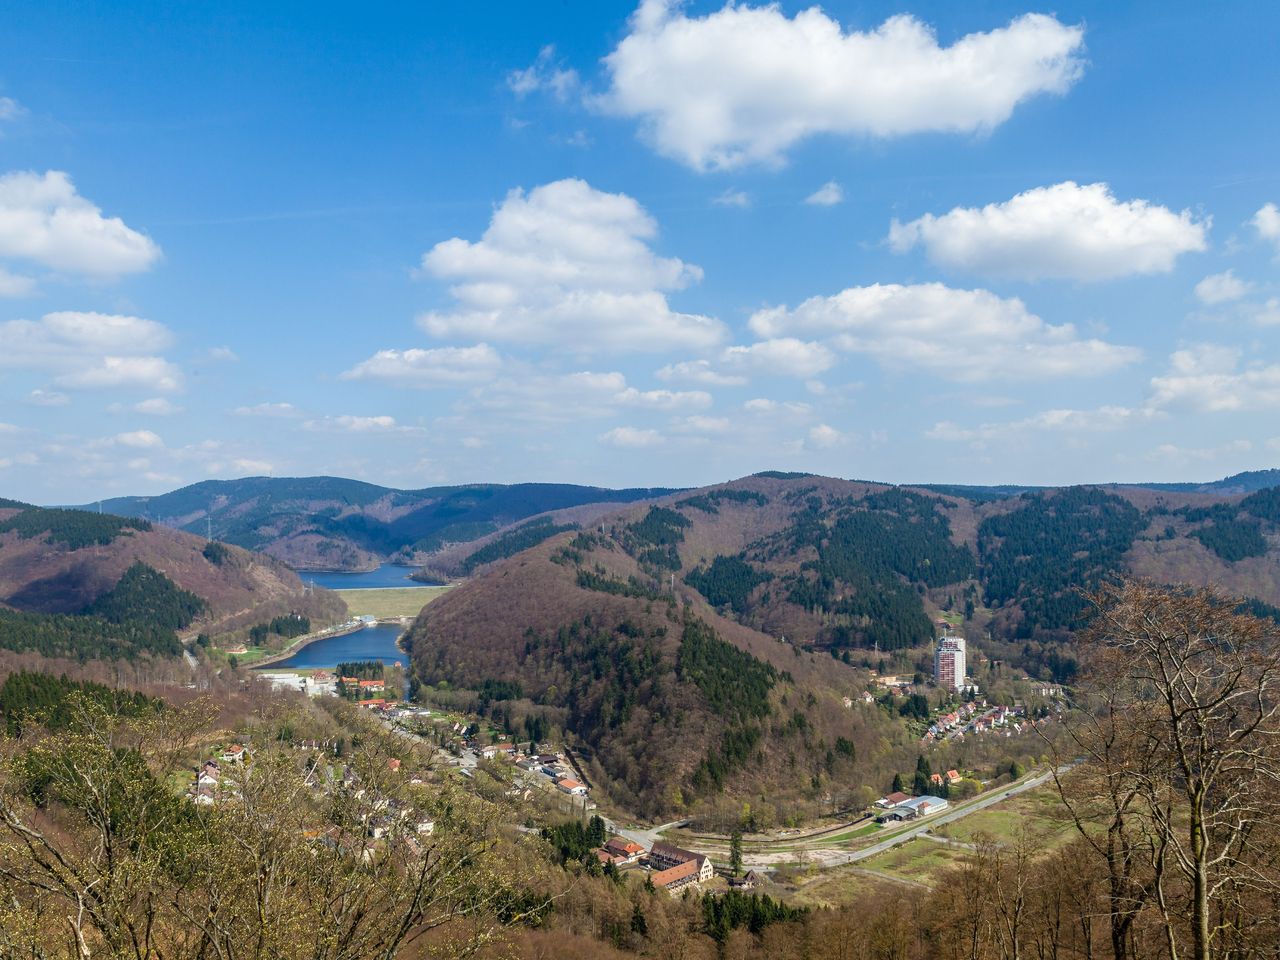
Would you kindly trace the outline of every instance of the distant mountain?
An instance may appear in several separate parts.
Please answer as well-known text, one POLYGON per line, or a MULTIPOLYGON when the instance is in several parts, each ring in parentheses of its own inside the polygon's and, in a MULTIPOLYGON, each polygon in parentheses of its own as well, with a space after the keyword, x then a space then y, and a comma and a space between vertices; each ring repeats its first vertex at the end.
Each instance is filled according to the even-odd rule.
POLYGON ((258 477, 226 481, 206 481, 154 497, 126 497, 103 501, 102 509, 125 516, 138 517, 275 556, 297 569, 365 570, 389 559, 423 563, 446 545, 475 541, 512 524, 540 514, 596 503, 626 503, 672 494, 670 488, 613 490, 565 484, 482 484, 401 490, 335 477, 291 478, 258 477))
POLYGON ((295 612, 317 622, 336 621, 346 613, 341 599, 327 591, 308 591, 295 573, 279 561, 136 518, 70 509, 48 509, 0 498, 0 648, 82 660, 146 655, 177 656, 176 633, 228 633, 295 612))
POLYGON ((1076 668, 1070 640, 1087 608, 1078 591, 1120 572, 1171 582, 1212 583, 1256 600, 1254 611, 1280 618, 1280 488, 1232 495, 1125 487, 1069 487, 993 496, 839 480, 805 475, 764 474, 619 509, 576 531, 551 532, 544 541, 500 561, 424 609, 409 637, 421 682, 478 690, 491 713, 518 731, 562 727, 590 759, 590 767, 626 809, 656 816, 763 795, 799 804, 849 781, 879 784, 909 740, 898 714, 850 709, 868 687, 868 668, 908 675, 929 672, 937 619, 947 617, 972 645, 971 670, 988 690, 1022 675, 1067 682, 1076 668))
MULTIPOLYGON (((1187 482, 1110 484, 1110 486, 1188 493, 1214 493, 1226 495, 1249 493, 1280 486, 1280 468, 1256 471, 1249 471, 1206 483, 1187 482)), ((1049 488, 1032 486, 1004 485, 993 486, 942 484, 921 484, 921 488, 980 501, 994 500, 1049 488)))

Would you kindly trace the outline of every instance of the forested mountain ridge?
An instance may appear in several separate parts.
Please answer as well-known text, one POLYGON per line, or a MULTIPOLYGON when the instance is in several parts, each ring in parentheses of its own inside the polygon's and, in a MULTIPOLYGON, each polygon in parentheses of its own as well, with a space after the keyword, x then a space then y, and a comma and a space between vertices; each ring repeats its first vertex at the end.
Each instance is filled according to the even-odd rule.
POLYGON ((322 622, 339 619, 345 612, 340 599, 326 591, 307 591, 297 575, 277 560, 138 519, 67 509, 46 509, 8 500, 0 502, 0 645, 4 647, 81 660, 146 655, 177 656, 177 632, 197 629, 214 634, 244 627, 250 622, 296 612, 322 622))
POLYGON ((425 609, 411 633, 415 666, 422 682, 507 690, 508 699, 488 703, 519 735, 524 723, 548 723, 567 729, 591 756, 593 767, 628 808, 656 815, 748 793, 767 783, 771 796, 816 797, 849 782, 875 783, 910 738, 895 715, 844 706, 870 688, 870 671, 928 673, 937 619, 945 617, 972 641, 971 673, 988 685, 1010 675, 1069 681, 1075 668, 1070 639, 1086 607, 1078 591, 1119 573, 1220 586, 1261 601, 1264 611, 1280 606, 1280 490, 1233 496, 1117 487, 1078 487, 1026 492, 996 499, 811 476, 764 474, 615 511, 578 531, 562 532, 495 565, 425 609), (690 650, 706 637, 720 667, 736 676, 760 678, 747 713, 727 708, 715 681, 693 668, 690 650), (719 643, 751 657, 739 663, 719 643))
POLYGON ((217 539, 272 555, 298 569, 368 569, 392 557, 405 561, 426 563, 433 554, 450 545, 475 541, 537 515, 595 504, 618 504, 667 495, 671 489, 608 489, 567 484, 480 484, 401 490, 335 477, 285 478, 257 477, 225 481, 209 480, 154 497, 126 497, 103 501, 102 509, 121 515, 142 518, 204 536, 210 530, 217 539))

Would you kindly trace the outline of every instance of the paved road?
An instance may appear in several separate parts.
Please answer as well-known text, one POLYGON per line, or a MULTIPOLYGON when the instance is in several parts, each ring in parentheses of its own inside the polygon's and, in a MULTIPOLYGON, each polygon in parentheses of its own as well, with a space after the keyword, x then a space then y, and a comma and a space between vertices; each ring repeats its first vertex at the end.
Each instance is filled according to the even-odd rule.
POLYGON ((606 824, 609 829, 631 841, 651 849, 654 843, 664 840, 660 835, 667 830, 678 828, 687 824, 689 820, 683 819, 653 827, 647 830, 636 828, 626 828, 610 823, 606 824))
MULTIPOLYGON (((928 819, 915 826, 879 843, 856 850, 828 850, 812 849, 807 852, 816 860, 820 859, 824 867, 852 863, 871 858, 896 846, 908 842, 936 827, 954 822, 1009 798, 1039 787, 1052 777, 1053 771, 1048 771, 1038 776, 991 793, 967 805, 928 819)), ((1063 765, 1058 772, 1065 772, 1072 765, 1063 765)), ((750 864, 753 858, 748 854, 743 861, 750 864)))

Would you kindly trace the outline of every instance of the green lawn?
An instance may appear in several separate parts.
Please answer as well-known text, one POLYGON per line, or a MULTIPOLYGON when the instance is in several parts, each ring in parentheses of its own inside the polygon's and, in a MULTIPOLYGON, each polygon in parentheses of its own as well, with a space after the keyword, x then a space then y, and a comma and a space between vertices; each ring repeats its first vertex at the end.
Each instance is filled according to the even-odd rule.
POLYGON ((379 618, 416 617, 423 607, 446 591, 449 587, 396 587, 390 588, 344 590, 335 591, 347 604, 349 612, 352 616, 370 615, 379 618))

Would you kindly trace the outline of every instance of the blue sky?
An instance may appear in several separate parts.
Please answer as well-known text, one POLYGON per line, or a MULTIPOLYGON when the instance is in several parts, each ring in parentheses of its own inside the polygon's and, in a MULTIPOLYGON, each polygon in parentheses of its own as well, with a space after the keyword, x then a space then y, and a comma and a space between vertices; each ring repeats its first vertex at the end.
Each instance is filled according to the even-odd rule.
POLYGON ((773 468, 893 481, 1058 483, 1212 478, 1280 462, 1280 219, 1278 10, 1271 4, 1067 4, 1051 10, 1015 4, 678 4, 329 5, 8 4, 0 21, 0 494, 51 503, 164 490, 211 476, 340 474, 403 487, 474 481, 550 480, 611 485, 697 485, 773 468))

